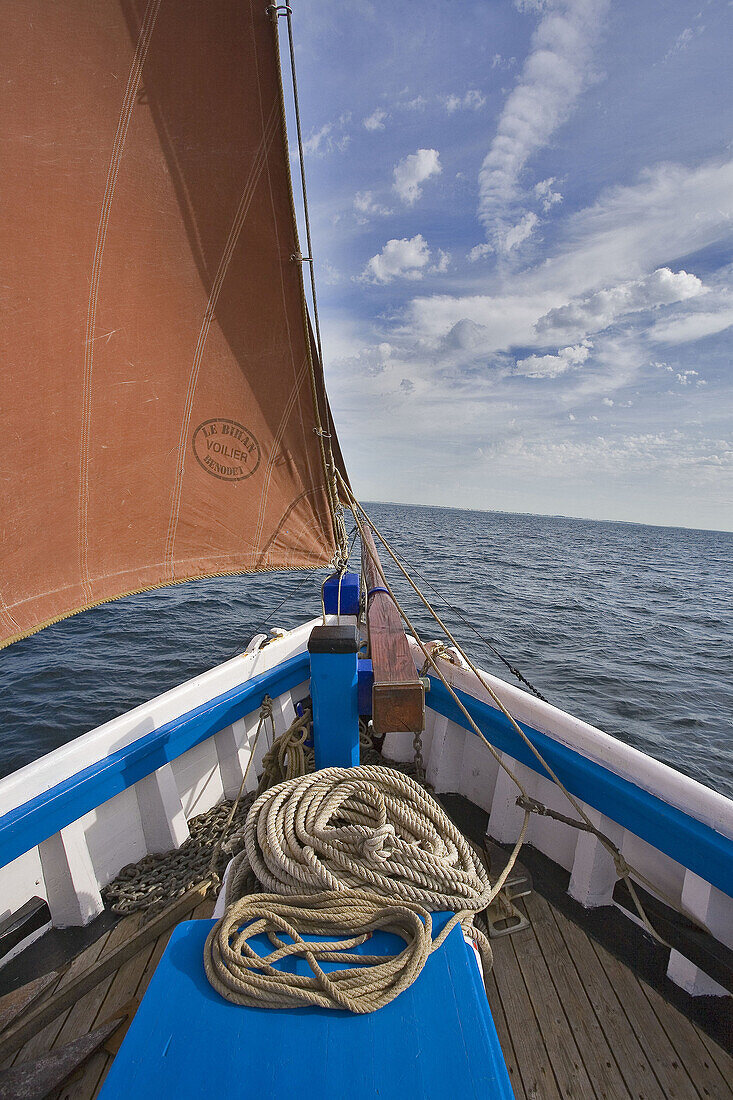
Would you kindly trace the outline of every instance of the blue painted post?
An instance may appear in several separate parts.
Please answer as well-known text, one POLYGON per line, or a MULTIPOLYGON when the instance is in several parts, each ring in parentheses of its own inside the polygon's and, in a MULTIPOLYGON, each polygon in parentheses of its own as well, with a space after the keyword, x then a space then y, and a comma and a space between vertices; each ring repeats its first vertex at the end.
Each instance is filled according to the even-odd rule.
POLYGON ((316 626, 310 635, 308 646, 311 664, 311 694, 313 705, 313 717, 316 769, 335 766, 346 767, 359 765, 359 729, 357 657, 359 638, 356 626, 316 626))

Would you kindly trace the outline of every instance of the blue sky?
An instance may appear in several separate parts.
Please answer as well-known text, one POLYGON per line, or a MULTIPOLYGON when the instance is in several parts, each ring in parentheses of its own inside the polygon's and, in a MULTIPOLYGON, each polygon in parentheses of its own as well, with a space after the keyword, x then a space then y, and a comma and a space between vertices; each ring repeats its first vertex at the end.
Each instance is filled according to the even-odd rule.
POLYGON ((717 0, 697 4, 672 0, 530 0, 320 3, 294 0, 294 23, 326 376, 346 462, 358 496, 375 499, 733 529, 733 67, 733 3, 717 0))

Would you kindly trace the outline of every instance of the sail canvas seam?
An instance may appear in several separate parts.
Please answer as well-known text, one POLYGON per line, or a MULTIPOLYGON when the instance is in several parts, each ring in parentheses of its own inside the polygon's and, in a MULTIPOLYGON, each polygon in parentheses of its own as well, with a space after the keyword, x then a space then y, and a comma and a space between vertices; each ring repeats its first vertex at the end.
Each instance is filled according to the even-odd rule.
POLYGON ((92 382, 94 362, 94 342, 102 264, 112 204, 128 131, 144 65, 162 0, 149 0, 138 38, 113 145, 97 232, 91 276, 84 350, 84 372, 82 394, 82 417, 78 522, 78 538, 80 577, 86 601, 91 600, 92 594, 88 557, 89 466, 90 458, 92 382))
POLYGON ((0 610, 6 621, 16 628, 21 629, 19 624, 13 617, 9 610, 9 606, 2 595, 0 593, 0 610))
MULTIPOLYGON (((279 51, 276 22, 275 24, 275 51, 278 68, 279 83, 279 95, 274 106, 279 106, 286 168, 286 174, 291 203, 293 237, 296 249, 299 250, 296 219, 292 198, 292 187, 290 178, 286 132, 286 122, 282 97, 282 84, 279 63, 279 51)), ((280 278, 284 320, 287 336, 294 384, 297 388, 297 370, 293 351, 291 325, 287 307, 287 300, 283 269, 280 269, 280 278)), ((304 447, 304 459, 309 483, 313 484, 315 480, 311 466, 309 440, 302 407, 299 397, 297 402, 304 447)), ((267 178, 276 248, 280 253, 280 239, 275 200, 272 187, 272 180, 268 164, 267 178)), ((254 61, 258 76, 257 84, 261 118, 264 117, 264 106, 262 100, 262 90, 259 78, 259 68, 256 47, 254 61)), ((254 19, 254 7, 251 7, 251 16, 253 37, 256 43, 254 19)), ((307 324, 304 324, 306 347, 306 358, 308 353, 307 324)), ((302 271, 298 270, 298 275, 302 282, 302 271)), ((314 422, 318 413, 314 410, 314 422)))
POLYGON ((288 507, 285 511, 280 522, 271 535, 262 551, 258 560, 259 567, 262 568, 263 563, 269 562, 269 555, 274 546, 275 546, 285 524, 294 510, 302 500, 308 497, 315 496, 319 493, 324 491, 325 487, 324 483, 320 483, 302 491, 293 499, 288 507))
MULTIPOLYGON (((310 337, 310 330, 302 267, 299 267, 298 273, 302 318, 306 336, 306 355, 308 363, 315 428, 318 434, 318 445, 322 474, 325 480, 324 491, 328 508, 334 547, 340 547, 340 541, 337 500, 334 494, 329 469, 334 463, 330 440, 324 436, 319 407, 319 395, 310 337)), ((279 46, 279 8, 269 8, 268 13, 272 15, 276 59, 284 154, 293 233, 297 245, 298 238, 297 219, 287 137, 287 124, 279 46)), ((294 103, 303 192, 303 206, 310 257, 314 315, 317 323, 318 318, 307 203, 302 138, 300 126, 295 61, 289 10, 287 7, 288 24, 294 103)), ((325 393, 325 379, 322 378, 323 398, 328 409, 328 402, 325 393)), ((309 459, 306 455, 308 471, 312 481, 309 459)), ((318 351, 322 358, 319 334, 318 351)), ((302 408, 298 405, 302 424, 302 408)))
POLYGON ((179 439, 178 463, 164 556, 171 578, 174 577, 174 548, 179 517, 185 467, 186 443, 197 383, 206 343, 220 293, 259 181, 276 128, 276 117, 274 107, 266 125, 237 209, 210 293, 199 334, 190 373, 179 439))
POLYGON ((259 550, 266 507, 274 464, 279 452, 280 443, 291 414, 294 405, 299 396, 300 389, 306 376, 308 365, 306 360, 301 368, 296 381, 295 387, 291 393, 280 420, 277 432, 273 440, 263 482, 256 532, 253 544, 255 551, 259 550))

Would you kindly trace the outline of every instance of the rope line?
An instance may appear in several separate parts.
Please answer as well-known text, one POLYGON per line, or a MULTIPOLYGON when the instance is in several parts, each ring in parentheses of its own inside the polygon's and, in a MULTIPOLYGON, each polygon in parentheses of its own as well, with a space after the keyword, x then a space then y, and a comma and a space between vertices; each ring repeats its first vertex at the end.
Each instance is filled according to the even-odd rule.
POLYGON ((518 681, 526 686, 536 697, 545 702, 550 702, 524 675, 510 660, 483 635, 476 628, 459 608, 455 607, 412 562, 408 562, 403 552, 394 552, 401 559, 402 563, 418 576, 445 605, 449 610, 453 612, 494 655, 499 659, 518 681))
MULTIPOLYGON (((625 881, 642 923, 653 938, 664 947, 671 947, 651 924, 630 878, 631 874, 660 897, 672 908, 686 917, 704 931, 708 931, 703 923, 687 912, 659 886, 653 883, 636 868, 629 864, 616 844, 595 826, 581 804, 567 788, 514 718, 437 613, 403 566, 385 538, 364 510, 342 478, 342 489, 346 493, 357 525, 362 524, 356 512, 367 522, 421 601, 463 658, 470 669, 549 776, 567 798, 586 826, 586 830, 594 834, 613 859, 618 876, 625 881)), ((527 827, 530 814, 535 812, 536 801, 530 797, 521 782, 484 735, 438 667, 435 656, 427 649, 390 587, 378 558, 371 553, 375 566, 404 620, 424 654, 427 664, 432 667, 474 730, 489 749, 496 760, 518 788, 522 797, 516 801, 524 811, 524 820, 520 836, 522 843, 527 827)), ((522 846, 518 841, 510 858, 509 869, 522 846)))
POLYGON ((364 1013, 381 1008, 415 980, 430 953, 440 947, 456 924, 477 944, 487 969, 491 967, 491 949, 487 937, 473 925, 474 915, 492 903, 507 874, 492 886, 483 862, 434 799, 410 777, 389 767, 363 765, 350 768, 330 768, 283 782, 263 793, 249 811, 244 832, 244 848, 230 866, 227 879, 226 912, 207 938, 204 955, 207 976, 214 989, 233 1002, 278 1007, 313 1004, 364 1013), (405 941, 405 948, 396 955, 352 955, 350 950, 378 928, 393 932, 405 941), (288 956, 304 957, 313 974, 307 977, 276 969, 273 964, 288 956), (430 911, 454 911, 440 933, 433 938, 430 911), (265 932, 274 950, 263 958, 248 941, 265 932), (351 962, 360 966, 325 974, 320 961, 351 962), (304 941, 307 933, 345 937, 336 943, 304 941), (253 879, 266 893, 249 895, 253 879))
MULTIPOLYGON (((272 22, 275 36, 275 49, 280 89, 280 102, 282 129, 285 140, 285 153, 288 158, 287 128, 279 47, 279 17, 286 17, 295 120, 301 179, 301 185, 308 254, 304 259, 299 251, 296 211, 288 159, 288 177, 296 252, 292 259, 301 263, 306 259, 309 265, 316 345, 320 364, 323 369, 323 358, 316 288, 305 172, 305 163, 292 26, 292 9, 287 5, 271 5, 265 10, 272 22)), ((329 433, 324 431, 320 413, 318 389, 308 333, 309 326, 307 305, 301 269, 300 276, 301 296, 315 425, 314 431, 319 441, 319 450, 326 482, 326 494, 330 510, 336 546, 334 561, 337 565, 346 560, 348 543, 345 526, 344 513, 339 497, 336 478, 337 472, 329 433)), ((325 399, 325 384, 322 393, 325 399)))

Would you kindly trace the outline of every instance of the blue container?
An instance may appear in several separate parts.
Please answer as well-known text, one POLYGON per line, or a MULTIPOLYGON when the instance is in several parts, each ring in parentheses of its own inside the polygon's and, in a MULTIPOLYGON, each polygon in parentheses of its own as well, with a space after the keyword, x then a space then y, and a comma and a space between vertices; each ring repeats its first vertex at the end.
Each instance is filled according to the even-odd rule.
MULTIPOLYGON (((346 572, 341 579, 340 602, 340 614, 345 615, 358 615, 360 606, 360 579, 358 573, 346 572)), ((334 574, 325 581, 323 588, 324 605, 326 614, 335 615, 339 613, 339 574, 334 574)))

